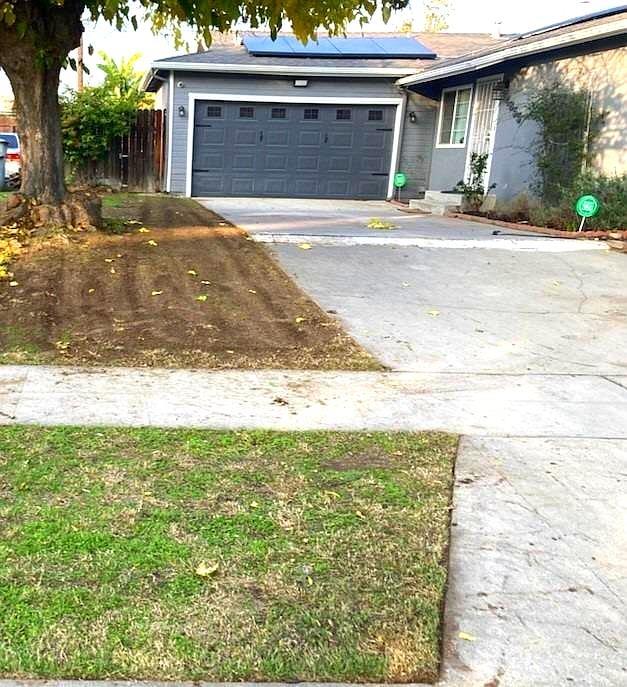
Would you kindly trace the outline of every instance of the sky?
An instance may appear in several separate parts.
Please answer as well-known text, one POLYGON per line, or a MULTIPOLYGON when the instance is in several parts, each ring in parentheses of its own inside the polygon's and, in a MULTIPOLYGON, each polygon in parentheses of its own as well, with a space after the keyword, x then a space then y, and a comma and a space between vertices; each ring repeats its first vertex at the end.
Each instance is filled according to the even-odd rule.
MULTIPOLYGON (((457 32, 493 32, 497 25, 502 33, 518 33, 541 27, 566 18, 582 15, 622 4, 617 0, 450 0, 449 26, 448 31, 457 32)), ((141 25, 137 31, 130 29, 119 32, 100 19, 97 23, 87 22, 83 44, 94 46, 94 56, 86 56, 85 61, 92 74, 85 76, 87 84, 95 85, 100 79, 100 72, 96 66, 98 62, 97 52, 103 50, 117 60, 139 52, 141 56, 137 64, 139 69, 147 70, 153 60, 177 54, 172 37, 165 35, 154 36, 147 24, 141 25)), ((377 14, 364 30, 381 31, 394 31, 407 21, 411 21, 414 31, 421 31, 424 7, 422 0, 411 0, 409 6, 404 10, 394 13, 386 26, 377 14)), ((64 87, 75 87, 76 73, 66 70, 62 78, 64 87)), ((0 70, 0 96, 10 96, 10 87, 4 74, 0 70)), ((187 32, 191 45, 195 46, 192 32, 187 32)), ((357 25, 348 28, 360 30, 357 25)))

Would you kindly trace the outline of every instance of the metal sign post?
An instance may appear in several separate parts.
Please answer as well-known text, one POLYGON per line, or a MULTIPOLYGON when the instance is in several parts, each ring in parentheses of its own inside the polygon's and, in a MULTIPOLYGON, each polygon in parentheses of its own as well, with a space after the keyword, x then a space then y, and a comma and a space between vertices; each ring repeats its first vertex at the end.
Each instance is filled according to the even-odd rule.
POLYGON ((407 178, 405 174, 401 172, 397 172, 394 176, 393 183, 396 190, 396 195, 397 195, 396 199, 400 202, 401 189, 405 186, 407 182, 407 178))

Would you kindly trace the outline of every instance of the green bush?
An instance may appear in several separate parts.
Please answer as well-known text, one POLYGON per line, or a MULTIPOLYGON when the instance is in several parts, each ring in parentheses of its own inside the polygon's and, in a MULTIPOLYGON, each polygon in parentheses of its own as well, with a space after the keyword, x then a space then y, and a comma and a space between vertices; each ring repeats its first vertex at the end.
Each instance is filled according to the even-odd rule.
POLYGON ((596 229, 602 230, 627 228, 627 174, 611 176, 587 172, 577 176, 569 187, 560 187, 560 199, 558 203, 548 206, 533 206, 529 208, 529 219, 532 224, 560 229, 575 230, 579 227, 580 219, 575 211, 575 203, 580 196, 588 194, 594 195, 599 198, 601 205, 599 213, 594 217, 586 220, 585 229, 589 230, 596 229))
POLYGON ((73 169, 87 162, 104 159, 108 153, 112 143, 117 137, 127 133, 136 115, 138 104, 137 100, 130 98, 122 99, 100 88, 88 88, 81 92, 73 92, 61 100, 61 118, 65 156, 73 169))

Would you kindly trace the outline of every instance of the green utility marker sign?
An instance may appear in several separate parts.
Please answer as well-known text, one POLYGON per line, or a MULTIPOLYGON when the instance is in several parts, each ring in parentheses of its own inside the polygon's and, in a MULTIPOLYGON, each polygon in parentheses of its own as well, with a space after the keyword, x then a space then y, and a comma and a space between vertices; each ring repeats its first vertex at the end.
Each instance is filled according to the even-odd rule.
POLYGON ((399 172, 394 175, 394 186, 398 189, 402 188, 406 185, 407 181, 407 178, 405 174, 401 172, 399 172))
POLYGON ((578 231, 582 231, 586 219, 595 216, 598 212, 600 208, 600 201, 594 195, 582 195, 576 202, 575 209, 578 215, 582 218, 578 231))

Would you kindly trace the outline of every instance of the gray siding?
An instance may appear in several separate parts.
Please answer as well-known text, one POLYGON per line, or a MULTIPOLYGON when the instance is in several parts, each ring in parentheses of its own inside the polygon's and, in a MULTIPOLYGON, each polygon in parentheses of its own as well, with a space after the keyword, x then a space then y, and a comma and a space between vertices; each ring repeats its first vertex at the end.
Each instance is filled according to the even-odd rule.
MULTIPOLYGON (((173 132, 171 192, 185 194, 186 184, 188 113, 188 97, 190 92, 210 94, 232 95, 236 94, 310 97, 314 104, 317 97, 399 97, 400 93, 392 79, 364 78, 310 78, 307 88, 297 88, 293 86, 294 76, 282 78, 203 74, 191 72, 176 72, 172 118, 173 132), (178 115, 179 105, 185 106, 186 114, 183 118, 178 115)), ((433 134, 433 114, 427 100, 417 96, 417 101, 407 108, 406 119, 411 108, 421 113, 420 124, 408 124, 403 133, 399 168, 406 172, 412 185, 404 194, 415 193, 420 186, 424 186, 428 177, 430 144, 433 134)))
POLYGON ((401 141, 401 150, 398 168, 407 175, 408 181, 407 186, 402 190, 401 197, 405 199, 421 197, 428 186, 437 110, 437 103, 415 93, 410 93, 408 98, 403 126, 403 133, 401 141), (416 124, 410 121, 410 112, 416 113, 416 124))

